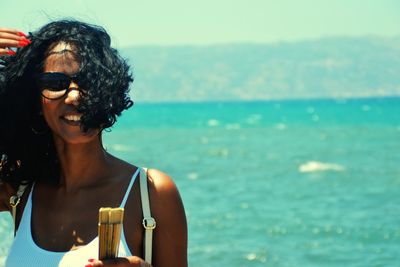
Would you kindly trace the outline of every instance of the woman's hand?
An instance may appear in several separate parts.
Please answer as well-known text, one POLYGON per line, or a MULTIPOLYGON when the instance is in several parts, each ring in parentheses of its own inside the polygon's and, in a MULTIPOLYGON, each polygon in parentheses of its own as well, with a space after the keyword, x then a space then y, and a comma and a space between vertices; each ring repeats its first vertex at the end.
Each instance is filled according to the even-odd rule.
POLYGON ((0 28, 0 55, 15 55, 13 54, 17 53, 10 48, 16 48, 23 47, 31 43, 29 39, 27 39, 25 34, 24 33, 14 29, 6 28, 0 28))
POLYGON ((89 260, 89 264, 84 267, 151 267, 153 266, 146 262, 142 259, 136 256, 131 256, 129 257, 123 258, 119 258, 101 261, 97 260, 93 260, 93 259, 89 260))

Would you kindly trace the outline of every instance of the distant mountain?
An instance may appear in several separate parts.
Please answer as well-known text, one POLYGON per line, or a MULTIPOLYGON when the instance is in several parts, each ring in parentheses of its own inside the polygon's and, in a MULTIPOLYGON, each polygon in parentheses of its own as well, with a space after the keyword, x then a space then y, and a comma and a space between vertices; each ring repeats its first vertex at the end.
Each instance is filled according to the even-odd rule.
POLYGON ((198 101, 221 100, 249 100, 295 98, 340 98, 400 95, 400 37, 396 38, 364 37, 366 38, 330 38, 312 41, 258 45, 252 44, 242 44, 203 46, 174 46, 168 47, 148 46, 123 48, 121 52, 133 66, 135 80, 132 90, 134 99, 144 101, 198 101))

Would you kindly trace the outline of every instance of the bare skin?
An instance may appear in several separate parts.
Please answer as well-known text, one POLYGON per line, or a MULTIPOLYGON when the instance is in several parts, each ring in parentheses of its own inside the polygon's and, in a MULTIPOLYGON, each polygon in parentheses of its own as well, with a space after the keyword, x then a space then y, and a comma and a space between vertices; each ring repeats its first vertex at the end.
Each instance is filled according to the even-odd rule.
MULTIPOLYGON (((66 116, 80 116, 76 109, 80 96, 77 83, 71 82, 69 91, 64 98, 57 100, 49 100, 42 97, 42 110, 45 119, 52 131, 61 165, 61 180, 58 186, 36 182, 33 193, 32 226, 33 239, 38 246, 48 251, 68 251, 76 249, 89 243, 97 236, 98 209, 103 206, 119 206, 133 174, 138 168, 113 156, 104 150, 99 135, 99 130, 93 129, 87 133, 83 133, 78 126, 68 123, 66 116)), ((149 183, 149 191, 152 214, 157 222, 153 240, 153 266, 161 267, 174 266, 187 266, 187 227, 184 209, 178 190, 170 177, 164 173, 154 169, 149 169, 148 173, 149 183)), ((130 193, 125 209, 124 229, 127 243, 134 256, 101 262, 96 260, 87 263, 96 266, 152 266, 142 260, 143 232, 139 182, 137 178, 130 193)), ((79 63, 75 60, 74 49, 71 45, 62 42, 55 45, 45 62, 44 72, 62 72, 68 74, 75 74, 79 68, 79 63)), ((0 211, 10 210, 8 202, 9 198, 14 192, 10 186, 4 183, 0 187, 0 211)), ((27 199, 27 192, 19 207, 19 211, 23 210, 27 199)), ((8 47, 9 42, 2 42, 0 38, 0 49, 8 47)), ((0 30, 0 37, 4 35, 4 31, 0 30)), ((16 217, 19 223, 21 214, 16 217)))

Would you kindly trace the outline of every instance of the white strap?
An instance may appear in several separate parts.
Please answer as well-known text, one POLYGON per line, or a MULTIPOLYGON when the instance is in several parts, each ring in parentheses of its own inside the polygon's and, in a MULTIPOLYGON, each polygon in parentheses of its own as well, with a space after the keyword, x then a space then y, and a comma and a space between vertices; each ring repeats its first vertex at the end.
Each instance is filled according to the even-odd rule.
POLYGON ((131 180, 126 191, 123 199, 119 207, 122 208, 124 208, 126 204, 128 198, 131 190, 133 186, 134 182, 135 181, 140 169, 138 168, 134 174, 132 175, 131 180))
POLYGON ((16 213, 17 207, 20 202, 21 198, 24 193, 25 190, 28 185, 27 183, 23 183, 25 184, 20 184, 17 191, 15 195, 11 196, 9 201, 11 208, 12 217, 14 222, 14 237, 16 234, 17 223, 16 218, 16 213))
POLYGON ((141 168, 140 173, 140 188, 142 207, 143 215, 143 219, 142 224, 145 229, 144 252, 145 257, 145 261, 151 264, 152 262, 152 243, 153 231, 156 226, 156 221, 152 216, 151 218, 150 205, 147 182, 147 168, 141 168))

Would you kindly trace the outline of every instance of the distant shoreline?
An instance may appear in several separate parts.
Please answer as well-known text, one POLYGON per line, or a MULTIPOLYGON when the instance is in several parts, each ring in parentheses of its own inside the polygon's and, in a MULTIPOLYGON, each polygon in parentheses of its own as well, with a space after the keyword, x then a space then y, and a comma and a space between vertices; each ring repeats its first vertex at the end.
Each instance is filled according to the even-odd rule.
POLYGON ((353 102, 357 101, 374 100, 400 100, 400 95, 394 95, 392 96, 366 96, 342 97, 326 97, 304 98, 287 98, 265 99, 237 99, 215 100, 193 100, 171 101, 155 101, 137 100, 136 101, 134 97, 135 105, 140 104, 158 105, 167 104, 214 104, 227 103, 225 104, 233 103, 262 103, 266 102, 270 103, 281 102, 318 102, 322 101, 335 102, 346 102, 350 101, 353 102))

